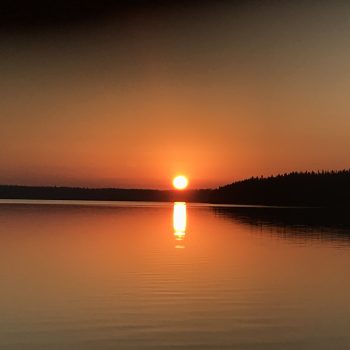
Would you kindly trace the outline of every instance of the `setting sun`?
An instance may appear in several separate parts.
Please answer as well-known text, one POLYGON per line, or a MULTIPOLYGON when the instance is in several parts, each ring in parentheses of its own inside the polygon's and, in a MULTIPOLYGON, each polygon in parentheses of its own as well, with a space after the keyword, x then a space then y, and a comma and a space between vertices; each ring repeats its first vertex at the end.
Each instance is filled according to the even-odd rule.
POLYGON ((185 176, 179 175, 181 176, 176 176, 173 180, 173 185, 175 189, 181 190, 185 189, 188 185, 188 180, 185 176))

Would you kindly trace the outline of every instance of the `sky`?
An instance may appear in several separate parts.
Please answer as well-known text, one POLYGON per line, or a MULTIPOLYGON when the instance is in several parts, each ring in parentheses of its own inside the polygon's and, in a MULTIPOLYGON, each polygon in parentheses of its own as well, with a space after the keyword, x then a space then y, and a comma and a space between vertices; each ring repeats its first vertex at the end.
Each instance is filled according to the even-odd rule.
POLYGON ((192 189, 214 187, 252 176, 265 176, 293 171, 350 168, 350 20, 350 3, 343 1, 222 1, 110 1, 27 1, 26 6, 14 0, 4 2, 0 15, 0 184, 8 184, 140 188, 170 188, 172 177, 178 174, 188 175, 192 189))

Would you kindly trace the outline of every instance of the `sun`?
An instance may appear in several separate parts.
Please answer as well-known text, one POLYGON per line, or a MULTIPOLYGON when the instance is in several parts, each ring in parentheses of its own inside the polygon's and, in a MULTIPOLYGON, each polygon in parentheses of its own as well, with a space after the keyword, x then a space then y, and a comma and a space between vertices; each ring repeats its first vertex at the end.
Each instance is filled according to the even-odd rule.
POLYGON ((175 189, 181 190, 185 189, 188 185, 188 180, 185 176, 179 175, 180 176, 176 176, 173 180, 173 185, 175 189))

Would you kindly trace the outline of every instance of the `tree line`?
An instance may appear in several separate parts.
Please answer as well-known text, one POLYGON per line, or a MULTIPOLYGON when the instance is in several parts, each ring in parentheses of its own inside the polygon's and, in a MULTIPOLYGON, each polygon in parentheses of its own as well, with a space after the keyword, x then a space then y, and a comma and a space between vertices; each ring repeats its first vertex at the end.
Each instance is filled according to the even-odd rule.
POLYGON ((294 206, 350 206, 350 170, 340 170, 342 171, 294 172, 267 177, 254 177, 244 180, 234 182, 230 184, 213 189, 205 189, 178 191, 174 190, 134 189, 102 188, 97 188, 41 186, 0 185, 0 199, 39 199, 62 200, 95 200, 118 201, 179 201, 232 204, 294 206))

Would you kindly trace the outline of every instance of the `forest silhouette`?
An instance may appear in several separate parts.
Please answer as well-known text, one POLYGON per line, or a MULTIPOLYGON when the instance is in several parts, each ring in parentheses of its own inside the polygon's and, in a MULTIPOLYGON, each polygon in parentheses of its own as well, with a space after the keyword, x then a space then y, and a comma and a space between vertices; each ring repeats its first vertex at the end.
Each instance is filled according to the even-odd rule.
POLYGON ((254 177, 244 180, 235 182, 215 189, 202 189, 178 191, 174 190, 134 189, 69 187, 43 186, 0 185, 0 199, 36 199, 59 200, 94 200, 117 201, 178 201, 227 204, 292 206, 319 206, 326 207, 333 206, 350 207, 350 170, 342 170, 340 171, 296 172, 267 177, 254 177))

